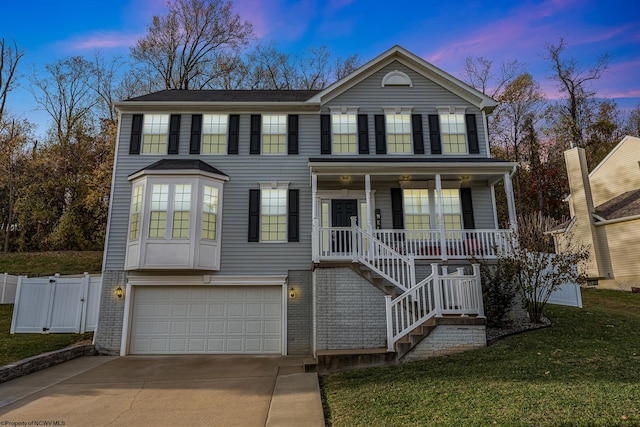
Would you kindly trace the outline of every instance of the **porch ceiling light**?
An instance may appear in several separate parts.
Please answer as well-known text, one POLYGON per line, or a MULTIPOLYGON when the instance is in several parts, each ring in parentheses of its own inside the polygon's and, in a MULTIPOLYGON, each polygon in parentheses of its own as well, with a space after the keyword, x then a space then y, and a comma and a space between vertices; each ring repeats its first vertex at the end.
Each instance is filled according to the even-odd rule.
POLYGON ((342 177, 341 175, 341 180, 346 182, 351 180, 351 176, 347 175, 343 175, 342 177))
POLYGON ((401 176, 400 175, 400 180, 403 181, 409 181, 411 180, 411 176, 405 175, 401 176))
POLYGON ((124 297, 124 293, 123 289, 119 286, 118 286, 115 291, 115 296, 116 294, 117 299, 123 299, 124 297))
POLYGON ((460 175, 459 178, 460 181, 466 181, 470 179, 470 176, 468 175, 460 175))

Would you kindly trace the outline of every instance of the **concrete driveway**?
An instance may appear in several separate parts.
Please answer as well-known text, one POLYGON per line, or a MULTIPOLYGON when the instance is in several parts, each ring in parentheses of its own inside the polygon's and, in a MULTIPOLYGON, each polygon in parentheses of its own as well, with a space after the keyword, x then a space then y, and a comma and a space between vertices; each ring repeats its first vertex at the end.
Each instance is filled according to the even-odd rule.
POLYGON ((35 425, 98 426, 322 426, 324 423, 316 373, 302 373, 302 358, 291 357, 227 356, 196 355, 192 356, 167 356, 83 357, 0 385, 0 421, 14 423, 31 422, 35 425))

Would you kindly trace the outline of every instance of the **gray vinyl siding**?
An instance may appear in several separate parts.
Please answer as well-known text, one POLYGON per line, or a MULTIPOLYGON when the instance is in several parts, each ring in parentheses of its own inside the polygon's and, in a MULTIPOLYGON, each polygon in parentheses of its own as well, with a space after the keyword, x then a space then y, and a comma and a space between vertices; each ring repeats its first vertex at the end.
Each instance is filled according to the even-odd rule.
POLYGON ((422 114, 423 131, 425 146, 425 157, 432 157, 429 135, 428 114, 437 114, 437 107, 457 107, 466 106, 466 114, 475 114, 477 124, 480 153, 469 156, 476 157, 489 157, 486 149, 485 128, 481 111, 476 107, 434 82, 425 78, 402 64, 396 61, 374 73, 364 81, 347 90, 326 104, 322 106, 322 113, 326 114, 330 112, 329 107, 346 106, 353 106, 358 107, 358 114, 368 114, 369 134, 369 155, 375 156, 376 150, 375 143, 374 114, 384 114, 383 107, 412 107, 412 114, 422 114), (395 86, 381 87, 382 78, 389 72, 396 70, 402 71, 411 78, 414 87, 405 87, 395 86))
POLYGON ((309 154, 315 155, 319 154, 319 119, 317 115, 299 115, 299 151, 308 155, 249 155, 250 114, 240 114, 240 138, 238 155, 189 155, 189 146, 191 114, 183 114, 181 121, 180 155, 128 155, 131 124, 131 114, 124 114, 122 118, 121 132, 119 139, 117 168, 115 172, 114 196, 111 215, 111 223, 108 237, 105 270, 122 270, 124 266, 131 194, 131 183, 126 178, 131 174, 159 160, 166 158, 196 158, 204 161, 229 176, 229 181, 224 184, 222 217, 221 252, 221 268, 218 275, 255 275, 286 274, 287 270, 308 268, 311 258, 311 193, 308 163, 309 154), (293 243, 248 243, 248 202, 250 189, 259 189, 259 183, 267 181, 289 181, 289 189, 299 189, 300 241, 293 243))
POLYGON ((492 201, 490 187, 486 186, 472 187, 471 191, 475 226, 476 229, 495 229, 494 216, 494 209, 492 201))

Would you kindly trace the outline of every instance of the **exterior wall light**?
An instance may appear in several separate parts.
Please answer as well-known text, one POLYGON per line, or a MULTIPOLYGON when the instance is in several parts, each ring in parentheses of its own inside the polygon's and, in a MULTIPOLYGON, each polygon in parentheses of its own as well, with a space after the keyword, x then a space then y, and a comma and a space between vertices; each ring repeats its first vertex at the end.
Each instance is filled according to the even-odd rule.
POLYGON ((119 286, 118 286, 115 291, 115 296, 116 294, 117 299, 123 299, 124 297, 124 293, 123 289, 119 286))
POLYGON ((292 286, 289 291, 289 298, 291 299, 295 299, 296 297, 296 292, 294 288, 292 286))

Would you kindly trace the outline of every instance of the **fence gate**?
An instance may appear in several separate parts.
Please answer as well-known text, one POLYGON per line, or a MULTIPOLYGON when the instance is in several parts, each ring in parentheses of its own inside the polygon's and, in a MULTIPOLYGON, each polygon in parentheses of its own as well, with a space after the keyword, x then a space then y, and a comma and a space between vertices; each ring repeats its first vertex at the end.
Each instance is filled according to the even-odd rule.
POLYGON ((47 278, 33 278, 19 277, 11 327, 11 333, 82 333, 95 330, 97 323, 101 283, 100 278, 91 278, 87 273, 84 277, 78 278, 59 277, 58 275, 47 278))

